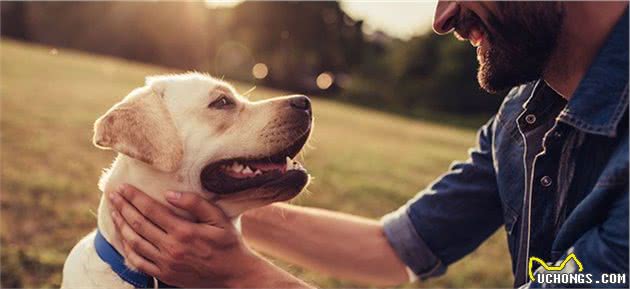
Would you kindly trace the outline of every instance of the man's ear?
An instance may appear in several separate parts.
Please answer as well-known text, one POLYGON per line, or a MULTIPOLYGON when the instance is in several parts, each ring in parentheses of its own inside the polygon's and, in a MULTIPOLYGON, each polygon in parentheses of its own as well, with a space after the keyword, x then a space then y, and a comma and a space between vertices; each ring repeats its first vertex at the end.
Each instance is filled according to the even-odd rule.
POLYGON ((95 121, 93 142, 98 148, 110 149, 146 163, 164 172, 173 172, 179 168, 183 157, 183 144, 170 114, 162 98, 157 91, 149 87, 142 87, 133 91, 120 102, 113 106, 107 113, 95 121))

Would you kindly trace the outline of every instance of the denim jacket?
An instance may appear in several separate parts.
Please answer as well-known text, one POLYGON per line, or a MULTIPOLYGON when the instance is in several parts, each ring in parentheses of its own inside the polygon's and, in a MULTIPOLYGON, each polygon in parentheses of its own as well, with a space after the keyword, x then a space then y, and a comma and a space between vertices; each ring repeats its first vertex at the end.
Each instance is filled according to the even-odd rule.
MULTIPOLYGON (((505 229, 515 277, 515 286, 530 287, 576 286, 597 287, 628 287, 629 230, 628 137, 628 10, 606 40, 572 97, 556 119, 555 124, 543 139, 543 151, 534 158, 532 178, 526 176, 525 160, 527 123, 525 117, 542 109, 533 93, 540 81, 531 82, 514 88, 510 91, 496 114, 478 131, 478 142, 467 161, 455 164, 443 175, 398 210, 387 215, 382 220, 385 235, 401 259, 420 279, 443 274, 448 266, 474 250, 501 226, 505 229), (559 265, 572 252, 583 265, 582 271, 572 262, 563 272, 578 272, 592 275, 593 282, 600 279, 602 274, 626 273, 625 283, 615 284, 594 283, 588 284, 545 284, 532 281, 528 276, 530 257, 537 257, 552 265, 559 265)), ((536 263, 535 270, 540 273, 544 268, 536 263)))

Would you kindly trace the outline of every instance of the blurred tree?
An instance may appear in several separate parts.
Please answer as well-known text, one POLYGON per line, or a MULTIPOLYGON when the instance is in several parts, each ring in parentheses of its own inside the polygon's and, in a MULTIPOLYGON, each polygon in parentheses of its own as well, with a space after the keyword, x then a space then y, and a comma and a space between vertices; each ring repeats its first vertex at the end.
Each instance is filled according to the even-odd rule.
POLYGON ((21 2, 12 2, 0 1, 0 29, 2 36, 7 36, 12 38, 24 40, 28 40, 26 28, 27 28, 25 18, 25 3, 21 2))
POLYGON ((344 93, 344 99, 414 115, 424 115, 433 111, 449 112, 466 115, 471 114, 490 113, 496 110, 501 100, 500 96, 487 94, 480 89, 476 81, 477 63, 475 50, 465 43, 457 41, 451 37, 439 36, 432 34, 425 34, 406 41, 393 41, 388 45, 385 58, 366 58, 358 73, 353 74, 352 84, 344 93))
POLYGON ((211 71, 215 76, 247 81, 253 81, 270 86, 305 93, 326 95, 361 104, 413 115, 422 115, 429 110, 465 114, 488 113, 494 111, 500 102, 500 97, 488 95, 479 89, 476 80, 477 63, 474 49, 449 37, 441 37, 431 34, 421 35, 406 41, 394 39, 379 31, 368 34, 363 33, 363 22, 351 19, 335 1, 281 2, 259 1, 246 1, 232 8, 209 9, 202 2, 0 2, 2 35, 51 45, 88 51, 188 70, 211 71), (323 89, 316 85, 317 76, 325 72, 330 73, 334 81, 331 87, 323 89), (268 73, 261 79, 255 79, 251 70, 256 63, 264 63, 268 73))
MULTIPOLYGON (((150 62, 185 69, 206 69, 206 44, 205 5, 200 2, 42 2, 24 2, 19 5, 22 17, 12 16, 17 22, 21 20, 24 24, 14 23, 8 27, 23 27, 27 34, 25 38, 45 44, 76 49, 117 56, 138 61, 150 62)), ((10 14, 17 9, 2 4, 2 15, 10 14)), ((3 28, 3 35, 15 37, 5 33, 3 28)))
POLYGON ((243 3, 234 8, 231 25, 227 29, 231 32, 230 40, 243 44, 251 50, 257 62, 264 62, 270 69, 270 73, 265 83, 275 86, 304 91, 310 91, 317 90, 314 79, 322 72, 329 71, 340 73, 348 71, 351 67, 360 63, 363 45, 362 22, 354 21, 343 12, 337 2, 328 1, 324 2, 279 2, 254 1, 243 3))

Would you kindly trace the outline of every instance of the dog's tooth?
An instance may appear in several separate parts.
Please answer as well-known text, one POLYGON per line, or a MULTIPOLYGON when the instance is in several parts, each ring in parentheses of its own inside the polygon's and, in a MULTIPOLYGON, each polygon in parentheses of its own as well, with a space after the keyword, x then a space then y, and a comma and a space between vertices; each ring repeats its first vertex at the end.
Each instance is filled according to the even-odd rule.
POLYGON ((253 173, 256 175, 261 175, 262 173, 263 172, 259 169, 258 169, 253 173))
POLYGON ((246 174, 250 174, 253 173, 253 172, 249 166, 246 166, 242 171, 242 173, 246 174))
POLYGON ((295 161, 292 164, 292 170, 299 170, 303 169, 301 164, 299 162, 295 161))
POLYGON ((292 162, 293 162, 291 158, 288 156, 286 158, 286 165, 287 167, 291 167, 292 162))
POLYGON ((234 163, 232 166, 232 170, 236 172, 240 172, 242 171, 244 167, 243 165, 238 163, 234 163))

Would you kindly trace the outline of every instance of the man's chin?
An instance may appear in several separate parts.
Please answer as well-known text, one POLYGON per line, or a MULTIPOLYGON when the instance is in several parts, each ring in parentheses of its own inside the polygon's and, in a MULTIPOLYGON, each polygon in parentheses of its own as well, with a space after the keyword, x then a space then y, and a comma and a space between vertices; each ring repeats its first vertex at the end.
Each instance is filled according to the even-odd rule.
POLYGON ((519 85, 523 84, 536 79, 540 77, 540 69, 533 66, 521 65, 516 61, 509 60, 516 58, 506 57, 499 55, 494 51, 490 50, 485 51, 481 50, 478 54, 479 67, 477 75, 478 84, 485 91, 492 94, 498 93, 519 85))
POLYGON ((505 79, 502 79, 496 69, 491 63, 488 63, 488 59, 487 55, 478 54, 479 66, 477 77, 478 83, 483 90, 489 93, 494 94, 502 90, 506 89, 507 84, 505 83, 505 79))
POLYGON ((539 70, 531 70, 527 71, 521 70, 517 71, 511 70, 493 70, 485 71, 481 68, 478 74, 479 85, 487 92, 493 94, 499 93, 541 78, 542 74, 539 70))
POLYGON ((495 94, 511 88, 518 85, 525 83, 526 81, 523 82, 511 80, 511 81, 502 76, 498 76, 497 73, 486 71, 484 71, 482 66, 479 71, 477 76, 480 87, 485 91, 491 94, 495 94))
POLYGON ((505 87, 504 80, 497 77, 495 70, 486 63, 481 63, 479 69, 477 76, 478 83, 483 90, 491 94, 494 94, 506 88, 505 87))

